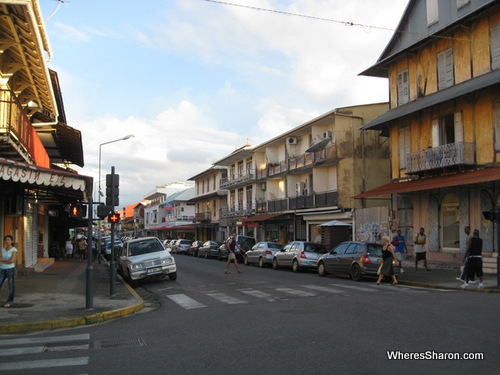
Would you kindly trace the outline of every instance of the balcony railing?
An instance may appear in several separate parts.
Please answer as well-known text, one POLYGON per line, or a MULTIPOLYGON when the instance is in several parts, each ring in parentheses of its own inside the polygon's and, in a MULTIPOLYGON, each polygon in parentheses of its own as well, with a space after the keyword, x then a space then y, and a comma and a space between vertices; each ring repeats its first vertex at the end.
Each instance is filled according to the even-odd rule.
POLYGON ((211 212, 200 212, 195 214, 195 221, 198 222, 204 222, 211 221, 211 212))
POLYGON ((258 202, 257 206, 258 212, 280 212, 289 210, 306 209, 312 208, 333 207, 338 206, 338 191, 328 191, 326 192, 315 193, 310 195, 303 195, 264 202, 258 202))
POLYGON ((407 155, 407 174, 421 172, 455 166, 466 165, 475 165, 475 143, 470 143, 459 142, 443 145, 407 155))
POLYGON ((223 189, 227 189, 237 187, 235 186, 246 184, 255 181, 255 172, 256 171, 252 170, 239 175, 233 176, 232 180, 226 177, 222 179, 221 178, 220 188, 223 189))
POLYGON ((323 164, 328 161, 332 162, 337 159, 337 153, 336 144, 333 144, 325 148, 315 152, 307 153, 292 157, 287 160, 284 160, 277 163, 269 163, 265 168, 257 170, 256 175, 257 180, 261 180, 287 172, 294 171, 303 168, 309 168, 315 165, 323 164))

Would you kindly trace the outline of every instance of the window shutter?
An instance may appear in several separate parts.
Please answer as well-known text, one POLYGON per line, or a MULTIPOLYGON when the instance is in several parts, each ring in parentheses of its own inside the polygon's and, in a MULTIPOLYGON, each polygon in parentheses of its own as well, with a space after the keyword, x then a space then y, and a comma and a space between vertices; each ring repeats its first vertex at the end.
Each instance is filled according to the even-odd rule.
POLYGON ((398 102, 398 106, 409 102, 409 91, 408 74, 408 70, 406 70, 399 73, 398 72, 397 81, 398 102))
POLYGON ((450 48, 437 54, 438 64, 438 89, 442 89, 453 86, 454 82, 453 65, 453 50, 450 48))
POLYGON ((500 25, 498 25, 490 29, 490 43, 491 63, 492 69, 496 69, 500 68, 500 25))
POLYGON ((433 120, 432 121, 432 147, 437 147, 439 146, 441 141, 440 138, 440 134, 439 119, 435 119, 433 120))
POLYGON ((454 124, 455 142, 458 143, 463 143, 464 139, 463 132, 463 124, 462 113, 461 111, 459 112, 455 112, 454 115, 454 124))
POLYGON ((494 100, 494 129, 495 135, 494 133, 495 139, 495 149, 496 151, 500 151, 500 98, 498 98, 494 100))

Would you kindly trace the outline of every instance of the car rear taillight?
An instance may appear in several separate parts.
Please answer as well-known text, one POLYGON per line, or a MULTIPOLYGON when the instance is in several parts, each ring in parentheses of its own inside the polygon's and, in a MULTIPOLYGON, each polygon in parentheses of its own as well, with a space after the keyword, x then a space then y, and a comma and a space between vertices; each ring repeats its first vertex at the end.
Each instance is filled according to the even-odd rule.
POLYGON ((363 264, 370 264, 372 263, 368 255, 364 255, 361 260, 363 264))
POLYGON ((266 250, 265 253, 267 255, 272 255, 272 252, 270 250, 266 250))
POLYGON ((301 259, 306 259, 307 258, 305 254, 306 253, 302 251, 299 256, 301 259))

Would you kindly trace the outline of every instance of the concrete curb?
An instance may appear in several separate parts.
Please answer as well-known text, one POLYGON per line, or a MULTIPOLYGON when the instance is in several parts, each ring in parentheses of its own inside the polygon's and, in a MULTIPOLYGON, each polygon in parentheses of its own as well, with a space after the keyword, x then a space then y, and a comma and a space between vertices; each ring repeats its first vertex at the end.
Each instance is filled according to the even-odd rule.
POLYGON ((138 300, 137 304, 122 308, 89 314, 78 317, 58 319, 26 323, 12 323, 0 324, 0 334, 8 334, 34 332, 64 328, 68 328, 85 325, 90 325, 126 316, 141 310, 144 306, 144 302, 140 296, 118 275, 117 275, 120 280, 133 296, 138 300))
POLYGON ((500 293, 500 289, 496 288, 486 288, 482 289, 478 288, 472 288, 466 289, 459 287, 444 286, 440 285, 430 284, 418 282, 404 281, 397 282, 401 285, 405 285, 418 287, 422 287, 432 289, 456 290, 461 290, 467 292, 493 293, 500 293))

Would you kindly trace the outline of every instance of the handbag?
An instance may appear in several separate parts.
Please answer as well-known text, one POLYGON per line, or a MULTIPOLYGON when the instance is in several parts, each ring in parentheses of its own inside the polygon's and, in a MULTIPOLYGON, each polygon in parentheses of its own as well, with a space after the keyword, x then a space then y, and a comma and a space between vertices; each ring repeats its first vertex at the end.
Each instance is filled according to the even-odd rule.
POLYGON ((383 267, 383 262, 382 262, 379 267, 377 271, 377 275, 380 275, 382 267, 383 267))

